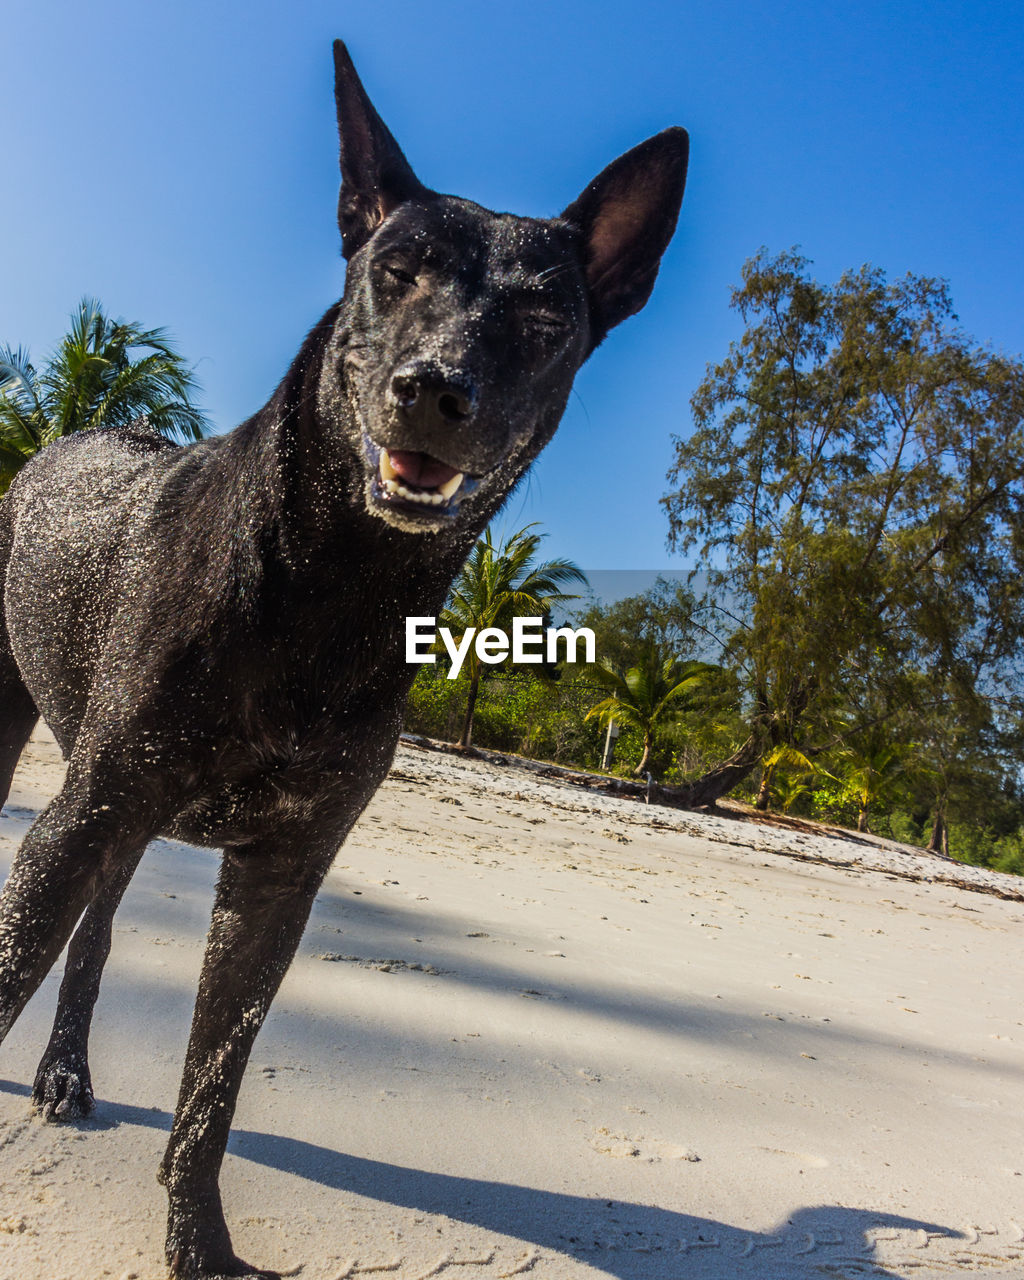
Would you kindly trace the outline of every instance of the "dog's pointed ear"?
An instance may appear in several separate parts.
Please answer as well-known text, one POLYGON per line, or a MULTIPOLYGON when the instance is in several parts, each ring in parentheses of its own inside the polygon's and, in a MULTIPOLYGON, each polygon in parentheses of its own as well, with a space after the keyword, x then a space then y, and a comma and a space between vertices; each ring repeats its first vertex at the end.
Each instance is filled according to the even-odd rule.
POLYGON ((685 130, 676 126, 651 137, 611 163, 560 216, 584 233, 586 276, 590 296, 593 331, 591 345, 596 346, 611 328, 643 307, 653 288, 661 258, 674 232, 684 190, 688 156, 688 136, 685 130))
POLYGON ((345 258, 350 258, 366 241, 377 227, 398 205, 427 191, 415 175, 395 140, 373 106, 356 72, 346 47, 341 40, 334 41, 335 89, 340 145, 341 188, 339 197, 338 216, 345 258))

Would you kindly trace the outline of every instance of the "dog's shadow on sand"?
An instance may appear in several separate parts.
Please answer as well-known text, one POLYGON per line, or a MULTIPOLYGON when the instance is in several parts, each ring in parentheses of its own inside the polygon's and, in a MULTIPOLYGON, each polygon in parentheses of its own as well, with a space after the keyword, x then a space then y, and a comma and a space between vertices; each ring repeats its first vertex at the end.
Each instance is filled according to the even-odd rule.
MULTIPOLYGON (((866 1277, 898 1280, 904 1267, 934 1265, 944 1271, 970 1268, 969 1238, 956 1229, 895 1215, 837 1206, 803 1206, 767 1234, 656 1206, 577 1195, 403 1167, 340 1152, 292 1138, 242 1129, 232 1131, 228 1154, 338 1190, 424 1214, 436 1215, 513 1238, 541 1251, 531 1273, 542 1276, 544 1251, 571 1257, 602 1274, 624 1280, 794 1280, 828 1277, 844 1280, 866 1277)), ((164 1111, 107 1102, 81 1128, 98 1132, 133 1124, 169 1132, 172 1116, 164 1111)), ((28 1097, 32 1091, 24 1085, 0 1079, 0 1092, 28 1097)))

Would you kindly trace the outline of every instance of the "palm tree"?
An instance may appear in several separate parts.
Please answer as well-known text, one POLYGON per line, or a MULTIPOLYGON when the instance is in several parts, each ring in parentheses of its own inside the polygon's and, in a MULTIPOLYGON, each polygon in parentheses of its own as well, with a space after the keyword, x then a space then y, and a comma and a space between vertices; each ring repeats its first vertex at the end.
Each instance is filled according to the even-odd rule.
POLYGON ((794 776, 803 780, 817 772, 818 768, 810 758, 794 746, 786 744, 777 744, 762 757, 762 774, 759 788, 755 802, 755 809, 766 812, 770 808, 773 785, 777 770, 781 767, 784 775, 794 776))
POLYGON ((658 727, 682 714, 693 695, 718 668, 696 661, 681 662, 674 654, 667 654, 656 643, 648 642, 639 664, 623 671, 606 660, 600 661, 593 670, 593 675, 611 691, 608 697, 590 709, 586 718, 598 718, 603 727, 614 720, 643 733, 643 755, 633 773, 641 777, 647 768, 658 727))
POLYGON ((26 350, 0 346, 0 493, 5 492, 17 472, 34 453, 56 439, 76 431, 105 426, 124 426, 144 416, 149 427, 177 440, 197 440, 205 433, 206 419, 190 400, 197 387, 191 372, 171 346, 164 329, 142 330, 138 325, 108 318, 95 300, 85 298, 72 316, 70 328, 41 372, 34 367, 26 350))
POLYGON ((773 775, 772 791, 777 800, 782 814, 788 814, 794 805, 812 792, 811 784, 815 774, 807 772, 784 772, 773 775))
MULTIPOLYGON (((582 570, 566 559, 556 559, 535 565, 534 560, 543 535, 531 531, 538 525, 530 524, 509 536, 505 543, 495 544, 490 526, 475 545, 453 585, 448 602, 439 619, 439 625, 447 627, 458 643, 470 628, 500 627, 508 632, 513 616, 547 616, 555 604, 579 598, 561 591, 565 585, 588 585, 582 570)), ((468 748, 471 742, 474 715, 482 673, 482 665, 472 646, 464 664, 470 678, 466 710, 458 746, 468 748)))
POLYGON ((868 831, 869 812, 873 804, 888 797, 901 780, 923 780, 928 772, 912 759, 914 745, 894 743, 881 727, 875 726, 871 732, 856 739, 842 751, 844 779, 858 804, 857 831, 868 831))

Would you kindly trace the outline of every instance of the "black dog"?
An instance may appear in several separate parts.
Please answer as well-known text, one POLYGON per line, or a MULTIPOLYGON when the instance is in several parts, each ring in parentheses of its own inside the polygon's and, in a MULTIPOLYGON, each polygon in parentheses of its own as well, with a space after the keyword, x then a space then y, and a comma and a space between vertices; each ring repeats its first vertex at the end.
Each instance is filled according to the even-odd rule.
POLYGON ((6 567, 5 624, 0 630, 0 795, 39 714, 51 725, 69 762, 65 785, 27 834, 0 900, 0 1039, 7 1032, 74 932, 54 1030, 35 1081, 34 1102, 52 1120, 85 1115, 92 1103, 86 1041, 116 907, 149 839, 162 831, 224 851, 178 1106, 161 1173, 171 1199, 166 1257, 177 1277, 269 1276, 235 1257, 222 1211, 217 1180, 239 1086, 254 1039, 300 940, 315 894, 341 842, 390 768, 414 668, 403 661, 405 616, 436 614, 468 550, 557 427, 577 369, 610 329, 645 304, 675 225, 685 180, 687 134, 670 128, 613 162, 558 219, 537 220, 496 213, 423 187, 365 94, 342 44, 335 52, 342 181, 338 216, 348 268, 344 297, 316 326, 267 406, 232 433, 181 449, 144 430, 94 431, 59 441, 26 466, 0 506, 0 564, 6 567))

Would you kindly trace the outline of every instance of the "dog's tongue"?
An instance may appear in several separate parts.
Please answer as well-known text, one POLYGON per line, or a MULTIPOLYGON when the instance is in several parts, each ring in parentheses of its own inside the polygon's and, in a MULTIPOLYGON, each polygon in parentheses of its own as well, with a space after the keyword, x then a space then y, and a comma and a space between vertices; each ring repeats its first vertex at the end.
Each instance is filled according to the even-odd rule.
POLYGON ((437 489, 458 474, 458 470, 427 454, 415 451, 389 450, 388 454, 392 467, 399 477, 408 483, 424 489, 437 489))

